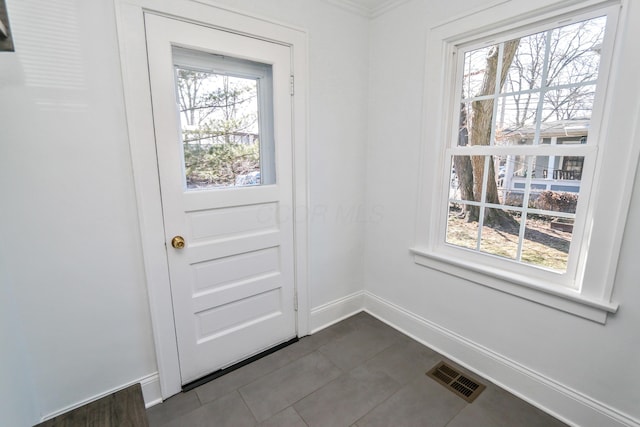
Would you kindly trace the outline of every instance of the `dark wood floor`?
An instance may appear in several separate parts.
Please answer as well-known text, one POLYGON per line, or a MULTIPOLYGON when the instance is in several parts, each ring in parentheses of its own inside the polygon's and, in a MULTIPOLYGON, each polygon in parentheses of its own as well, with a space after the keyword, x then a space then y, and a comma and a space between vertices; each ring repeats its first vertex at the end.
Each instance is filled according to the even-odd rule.
POLYGON ((136 384, 117 392, 69 412, 46 421, 39 424, 35 427, 141 427, 148 427, 148 423, 140 384, 136 384))

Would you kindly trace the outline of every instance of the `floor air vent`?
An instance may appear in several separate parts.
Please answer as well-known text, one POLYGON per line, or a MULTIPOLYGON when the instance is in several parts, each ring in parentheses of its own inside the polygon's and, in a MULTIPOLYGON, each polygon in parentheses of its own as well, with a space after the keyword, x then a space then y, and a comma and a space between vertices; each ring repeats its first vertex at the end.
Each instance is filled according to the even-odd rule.
POLYGON ((443 362, 439 362, 436 366, 426 373, 426 375, 432 378, 460 397, 470 403, 474 401, 477 397, 485 388, 485 386, 463 374, 456 369, 443 362))

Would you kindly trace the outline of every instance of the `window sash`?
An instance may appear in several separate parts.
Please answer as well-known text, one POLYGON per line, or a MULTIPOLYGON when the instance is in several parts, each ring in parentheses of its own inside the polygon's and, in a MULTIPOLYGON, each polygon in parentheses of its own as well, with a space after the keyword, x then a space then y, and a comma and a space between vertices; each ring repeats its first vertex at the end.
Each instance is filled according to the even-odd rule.
MULTIPOLYGON (((486 193, 490 156, 495 154, 491 148, 484 145, 483 149, 485 160, 483 193, 480 201, 466 200, 450 196, 450 179, 443 180, 442 195, 447 200, 443 204, 438 224, 437 242, 435 246, 441 251, 445 246, 452 256, 467 257, 467 256, 478 257, 477 262, 482 262, 485 256, 484 262, 502 264, 502 268, 518 273, 535 276, 543 280, 554 282, 561 286, 576 289, 580 288, 580 283, 576 279, 578 271, 578 263, 582 249, 580 243, 583 239, 588 237, 586 226, 586 210, 588 196, 591 192, 591 180, 595 159, 596 147, 582 147, 578 150, 582 153, 584 179, 580 180, 580 189, 575 213, 548 210, 529 207, 528 203, 534 190, 532 184, 535 179, 530 173, 525 179, 522 206, 516 206, 486 202, 486 193), (541 215, 575 220, 569 248, 566 271, 550 270, 543 266, 522 261, 523 247, 527 241, 525 234, 530 215, 541 215), (488 252, 480 251, 484 224, 484 210, 490 208, 521 213, 519 229, 517 254, 515 259, 497 257, 488 252), (451 203, 480 207, 477 246, 473 254, 468 254, 470 249, 447 242, 448 230, 449 209, 451 203)), ((455 152, 469 157, 469 153, 461 149, 447 150, 445 162, 447 166, 445 176, 449 176, 453 158, 455 152)), ((540 150, 535 150, 535 145, 533 149, 526 149, 531 154, 527 156, 530 164, 538 154, 540 150)), ((560 157, 557 151, 549 150, 543 150, 560 157)), ((512 152, 501 150, 507 154, 514 154, 512 152)), ((529 163, 528 170, 534 170, 529 163)))
MULTIPOLYGON (((561 287, 576 290, 581 290, 582 260, 587 256, 587 248, 585 244, 589 239, 587 223, 590 219, 590 198, 600 142, 599 131, 611 53, 606 50, 600 59, 597 80, 582 83, 544 86, 548 65, 548 49, 545 49, 544 64, 541 87, 531 90, 503 92, 497 83, 493 94, 461 98, 463 81, 465 53, 492 45, 499 45, 497 79, 501 72, 502 64, 502 49, 504 42, 546 31, 547 43, 553 29, 603 16, 607 17, 603 49, 612 49, 612 28, 617 19, 614 7, 602 8, 560 17, 515 31, 506 32, 501 36, 488 41, 452 45, 452 52, 457 58, 449 64, 455 69, 449 93, 449 127, 448 146, 444 149, 440 205, 436 232, 431 234, 435 239, 430 245, 437 251, 453 256, 469 257, 476 262, 494 265, 518 275, 534 277, 561 287), (486 191, 489 167, 484 167, 482 202, 456 200, 449 197, 449 182, 451 162, 454 156, 488 156, 500 155, 541 156, 572 157, 579 156, 585 158, 579 194, 579 199, 575 214, 552 212, 553 216, 575 219, 566 272, 549 271, 534 265, 502 258, 478 251, 473 251, 446 242, 449 202, 463 203, 484 208, 505 208, 505 206, 486 203, 486 191), (540 124, 537 123, 532 145, 495 145, 495 136, 497 111, 499 98, 516 94, 539 93, 542 100, 547 91, 570 87, 582 87, 597 83, 597 94, 591 114, 589 136, 584 144, 551 145, 541 143, 540 124), (485 99, 494 99, 490 145, 473 145, 459 146, 458 136, 460 119, 459 102, 470 102, 485 99)), ((508 206, 507 209, 527 214, 551 214, 547 211, 531 209, 524 205, 520 208, 508 206)), ((521 226, 519 246, 523 243, 525 226, 521 226)), ((530 175, 524 191, 531 192, 530 175)), ((482 230, 484 217, 481 213, 478 228, 482 230)), ((540 116, 541 100, 536 108, 536 115, 540 116)))
MULTIPOLYGON (((618 257, 623 236, 640 148, 631 142, 640 135, 640 128, 620 119, 635 106, 636 100, 627 86, 623 87, 619 81, 633 81, 629 70, 640 56, 634 51, 621 52, 621 45, 613 42, 622 36, 622 43, 631 46, 628 32, 638 32, 632 28, 617 27, 630 15, 637 16, 626 0, 587 0, 581 3, 552 5, 541 8, 531 3, 529 12, 517 13, 507 8, 488 8, 433 27, 427 40, 425 67, 423 143, 421 157, 416 241, 411 249, 416 264, 601 323, 606 323, 607 313, 615 313, 620 305, 611 301, 618 257), (586 213, 579 220, 592 231, 588 238, 580 242, 578 264, 576 277, 540 277, 536 269, 497 259, 487 264, 488 255, 481 255, 446 245, 442 236, 445 229, 450 172, 444 164, 451 154, 471 155, 483 153, 488 147, 456 147, 459 122, 453 118, 460 103, 460 92, 456 92, 457 50, 483 47, 548 28, 607 14, 606 36, 603 42, 599 78, 607 87, 600 85, 601 97, 594 107, 592 116, 603 120, 597 129, 593 120, 589 132, 589 142, 579 147, 592 146, 594 151, 585 156, 585 175, 590 167, 594 172, 589 176, 583 176, 582 184, 591 187, 589 194, 581 195, 581 201, 586 207, 586 213), (596 144, 601 134, 607 138, 599 149, 596 144), (608 76, 614 59, 617 65, 615 72, 608 76), (597 193, 599 204, 589 201, 597 193), (481 29, 478 22, 485 22, 481 29)), ((494 146, 495 152, 527 152, 528 146, 494 146)))
MULTIPOLYGON (((551 19, 512 30, 506 30, 499 35, 483 37, 481 41, 473 40, 463 40, 451 45, 453 54, 457 58, 451 66, 455 66, 453 84, 450 101, 452 101, 454 114, 450 116, 451 120, 449 146, 455 148, 458 144, 458 134, 460 114, 457 104, 483 100, 494 100, 490 141, 492 147, 495 142, 495 122, 500 98, 520 94, 539 93, 539 100, 535 117, 539 117, 544 103, 544 95, 548 92, 561 89, 591 86, 601 86, 607 82, 613 47, 613 41, 618 15, 618 7, 612 6, 605 7, 601 5, 592 9, 577 13, 570 12, 556 16, 551 19), (503 47, 505 42, 515 39, 529 36, 548 31, 546 43, 549 43, 551 32, 555 29, 600 17, 607 17, 606 22, 597 79, 572 84, 552 85, 545 85, 549 63, 549 50, 546 46, 541 79, 541 86, 535 89, 528 89, 520 91, 501 92, 500 85, 496 82, 494 93, 488 95, 465 97, 461 97, 455 94, 462 94, 465 54, 478 49, 495 45, 499 46, 498 65, 496 76, 497 81, 502 69, 503 47)), ((591 123, 587 144, 596 144, 599 137, 599 122, 592 118, 602 118, 604 93, 596 97, 592 110, 591 123)), ((537 144, 540 139, 540 124, 536 122, 536 129, 532 144, 537 144)), ((602 86, 598 92, 605 92, 602 86)))

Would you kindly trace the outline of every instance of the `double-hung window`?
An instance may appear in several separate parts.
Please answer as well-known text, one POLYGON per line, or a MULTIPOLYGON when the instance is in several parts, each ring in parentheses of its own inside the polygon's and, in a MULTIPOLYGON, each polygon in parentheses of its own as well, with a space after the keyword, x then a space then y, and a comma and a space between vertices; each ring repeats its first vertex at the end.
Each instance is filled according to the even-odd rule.
POLYGON ((614 132, 607 132, 607 119, 612 112, 611 92, 612 66, 620 4, 603 3, 586 9, 570 9, 549 11, 476 33, 464 30, 464 21, 445 25, 431 32, 428 63, 441 58, 444 67, 427 66, 425 128, 424 185, 417 243, 413 250, 418 263, 598 321, 604 321, 607 312, 616 312, 617 304, 610 302, 612 279, 610 270, 615 268, 615 259, 602 259, 602 249, 618 246, 616 224, 607 223, 598 199, 603 191, 619 191, 619 200, 624 201, 624 194, 618 189, 606 188, 611 184, 606 167, 616 158, 621 160, 620 168, 628 171, 633 163, 623 154, 628 141, 611 141, 614 132), (440 93, 429 73, 438 73, 442 83, 440 93), (435 147, 440 157, 436 162, 430 149, 435 147))

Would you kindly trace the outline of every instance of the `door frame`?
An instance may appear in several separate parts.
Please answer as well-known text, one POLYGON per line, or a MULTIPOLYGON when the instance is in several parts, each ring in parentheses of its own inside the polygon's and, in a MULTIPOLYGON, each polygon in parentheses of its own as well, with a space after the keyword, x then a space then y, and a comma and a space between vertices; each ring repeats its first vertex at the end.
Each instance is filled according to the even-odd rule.
POLYGON ((217 29, 281 44, 289 47, 291 54, 292 73, 295 77, 295 89, 292 96, 293 204, 290 208, 294 230, 294 259, 295 297, 297 301, 297 335, 301 337, 309 334, 308 248, 308 231, 307 126, 307 92, 308 60, 307 55, 308 37, 305 30, 218 6, 208 0, 114 0, 120 53, 126 114, 145 275, 162 398, 166 399, 182 390, 167 258, 158 170, 147 58, 144 14, 156 14, 208 26, 217 29))

